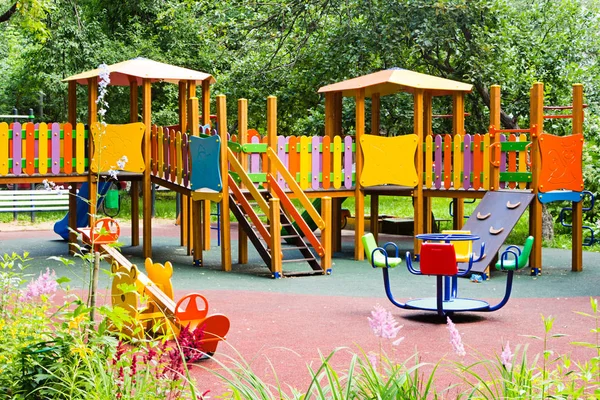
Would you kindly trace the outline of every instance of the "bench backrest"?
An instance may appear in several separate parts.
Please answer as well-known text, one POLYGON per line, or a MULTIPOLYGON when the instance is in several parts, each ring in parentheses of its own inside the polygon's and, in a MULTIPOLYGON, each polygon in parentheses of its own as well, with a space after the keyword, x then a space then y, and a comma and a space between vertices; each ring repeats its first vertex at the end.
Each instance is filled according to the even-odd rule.
POLYGON ((458 272, 455 249, 452 243, 422 243, 420 257, 420 270, 423 275, 444 275, 449 276, 456 275, 458 272))
POLYGON ((69 208, 69 192, 63 192, 40 190, 0 190, 0 212, 20 212, 43 211, 67 211, 69 208))

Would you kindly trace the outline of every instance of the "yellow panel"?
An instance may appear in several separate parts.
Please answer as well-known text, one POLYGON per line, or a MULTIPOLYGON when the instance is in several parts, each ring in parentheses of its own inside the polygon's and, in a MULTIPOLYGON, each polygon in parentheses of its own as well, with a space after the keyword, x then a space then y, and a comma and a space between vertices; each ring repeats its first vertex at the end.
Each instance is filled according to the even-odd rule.
POLYGON ((39 173, 43 175, 47 174, 48 170, 48 128, 46 123, 40 123, 38 129, 39 134, 38 138, 38 167, 39 173))
MULTIPOLYGON (((453 241, 453 243, 456 255, 456 262, 469 262, 469 259, 472 252, 472 241, 453 241)), ((471 234, 471 231, 465 230, 442 230, 442 234, 471 234)))
POLYGON ((158 127, 157 138, 158 153, 157 168, 157 173, 159 177, 163 177, 164 171, 164 135, 163 129, 162 127, 158 127))
POLYGON ((300 141, 300 185, 303 190, 308 189, 309 185, 308 177, 310 162, 311 162, 310 155, 308 151, 310 144, 310 138, 306 136, 301 136, 300 141))
MULTIPOLYGON (((526 163, 527 159, 527 151, 519 151, 518 160, 519 165, 518 166, 518 171, 524 173, 528 172, 527 171, 527 167, 526 163)), ((526 189, 527 187, 527 183, 525 182, 519 182, 518 184, 518 188, 521 189, 526 189)), ((521 135, 517 137, 517 141, 526 141, 526 139, 525 135, 521 135)))
POLYGON ((483 180, 482 185, 485 190, 489 190, 490 184, 489 168, 490 166, 490 139, 489 132, 483 136, 483 180))
POLYGON ((333 156, 333 185, 335 189, 339 189, 341 186, 342 178, 341 169, 342 163, 341 159, 342 149, 342 141, 340 136, 334 136, 333 147, 334 151, 333 156))
POLYGON ((461 186, 462 168, 462 162, 463 158, 462 151, 462 137, 459 133, 453 136, 453 145, 454 149, 453 160, 453 181, 454 189, 459 189, 462 185, 461 186))
POLYGON ((76 124, 76 132, 75 130, 76 140, 75 152, 76 160, 76 172, 79 174, 83 174, 85 171, 85 126, 81 123, 76 124))
POLYGON ((193 191, 192 193, 191 191, 191 196, 192 200, 197 201, 204 200, 208 200, 216 203, 221 201, 222 199, 222 192, 202 191, 193 191))
POLYGON ((182 181, 182 169, 183 171, 182 164, 183 163, 182 156, 182 147, 181 149, 182 143, 181 132, 178 131, 176 134, 176 150, 177 163, 176 172, 177 180, 177 184, 181 185, 182 181))
POLYGON ((363 169, 360 173, 360 184, 363 186, 372 186, 386 184, 393 184, 413 187, 417 185, 418 179, 414 158, 417 147, 418 136, 413 134, 394 137, 385 137, 369 135, 363 135, 360 140, 360 146, 363 152, 364 158, 364 165, 363 169))
POLYGON ((432 135, 427 135, 425 143, 425 172, 426 176, 425 185, 426 188, 432 188, 433 186, 432 178, 433 168, 433 154, 432 135))
POLYGON ((8 141, 8 125, 5 121, 0 124, 0 175, 7 175, 9 170, 8 165, 9 154, 8 141))
POLYGON ((110 170, 116 170, 139 173, 144 172, 145 166, 141 150, 145 127, 144 123, 138 122, 121 125, 116 125, 110 124, 103 126, 99 123, 92 125, 92 134, 94 141, 94 155, 90 165, 92 173, 106 172, 110 170), (125 166, 119 166, 118 162, 126 158, 125 166))

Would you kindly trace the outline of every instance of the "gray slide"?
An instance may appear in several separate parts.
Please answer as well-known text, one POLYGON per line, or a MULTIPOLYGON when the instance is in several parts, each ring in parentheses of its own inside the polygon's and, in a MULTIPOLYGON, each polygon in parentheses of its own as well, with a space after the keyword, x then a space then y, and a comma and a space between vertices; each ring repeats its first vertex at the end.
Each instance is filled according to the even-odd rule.
MULTIPOLYGON (((471 271, 474 273, 485 274, 488 266, 505 241, 508 235, 512 230, 533 199, 535 195, 529 192, 513 191, 488 191, 467 221, 461 230, 467 230, 481 238, 473 243, 473 250, 478 253, 482 242, 485 242, 485 252, 486 256, 478 262, 474 263, 471 271)), ((461 269, 466 269, 467 265, 464 263, 458 266, 461 269)))

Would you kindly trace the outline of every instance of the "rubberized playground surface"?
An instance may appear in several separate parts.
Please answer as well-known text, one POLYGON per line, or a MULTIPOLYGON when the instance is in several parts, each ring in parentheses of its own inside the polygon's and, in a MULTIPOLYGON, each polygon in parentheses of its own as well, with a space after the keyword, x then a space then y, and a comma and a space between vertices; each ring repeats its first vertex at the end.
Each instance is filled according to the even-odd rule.
MULTIPOLYGON (((221 272, 219 262, 220 250, 216 247, 205 253, 205 268, 193 267, 183 248, 179 246, 178 227, 170 224, 153 226, 153 260, 159 262, 170 260, 174 265, 173 285, 176 299, 190 292, 198 292, 208 297, 211 313, 223 313, 231 319, 231 328, 226 342, 219 346, 217 356, 242 356, 263 379, 273 382, 272 363, 280 382, 305 389, 310 380, 306 365, 319 366, 319 353, 326 355, 335 348, 345 347, 355 351, 379 351, 379 341, 371 332, 367 320, 374 305, 379 304, 390 310, 403 327, 399 334, 406 339, 394 349, 387 343, 383 346, 396 361, 406 360, 417 351, 422 362, 436 363, 441 359, 460 360, 453 352, 444 320, 432 313, 396 309, 385 297, 381 271, 372 269, 366 261, 353 261, 353 231, 344 231, 343 252, 334 254, 333 275, 291 278, 271 280, 267 269, 256 252, 250 251, 250 265, 244 266, 234 265, 231 273, 221 272)), ((600 254, 585 252, 583 272, 571 273, 570 250, 543 249, 543 276, 530 277, 527 269, 516 274, 512 297, 504 308, 494 313, 474 313, 456 314, 453 318, 467 348, 465 363, 474 362, 482 356, 492 357, 502 351, 502 345, 509 341, 512 348, 527 345, 530 358, 542 350, 542 342, 523 335, 544 336, 541 315, 556 317, 552 333, 563 333, 569 336, 550 340, 549 347, 559 353, 570 353, 572 359, 590 358, 591 350, 570 345, 572 341, 596 341, 590 331, 594 322, 579 315, 573 311, 590 312, 589 297, 600 295, 600 254)), ((67 245, 51 231, 0 232, 0 253, 28 251, 33 259, 29 271, 32 275, 47 267, 54 268, 59 276, 70 276, 72 287, 83 287, 81 277, 87 276, 80 264, 68 270, 60 263, 46 260, 48 256, 66 255, 67 245)), ((435 296, 435 278, 410 275, 403 264, 391 272, 392 289, 397 299, 404 299, 435 296)), ((463 296, 494 301, 503 295, 505 278, 501 273, 494 273, 491 280, 476 284, 464 278, 459 284, 459 293, 463 296)), ((123 253, 139 266, 143 265, 140 248, 128 247, 130 231, 124 226, 122 233, 123 253)), ((193 368, 202 390, 213 389, 213 395, 218 394, 213 377, 199 368, 193 368)), ((443 369, 438 372, 437 386, 443 388, 460 380, 455 375, 443 369)), ((412 237, 380 237, 380 242, 394 240, 401 249, 408 250, 412 244, 412 237)), ((341 369, 348 366, 349 352, 341 351, 332 362, 341 369)), ((100 288, 104 294, 109 293, 110 283, 106 274, 101 274, 100 288)), ((202 365, 207 368, 219 368, 215 361, 205 361, 202 365)), ((232 243, 235 263, 237 252, 235 234, 232 243)))

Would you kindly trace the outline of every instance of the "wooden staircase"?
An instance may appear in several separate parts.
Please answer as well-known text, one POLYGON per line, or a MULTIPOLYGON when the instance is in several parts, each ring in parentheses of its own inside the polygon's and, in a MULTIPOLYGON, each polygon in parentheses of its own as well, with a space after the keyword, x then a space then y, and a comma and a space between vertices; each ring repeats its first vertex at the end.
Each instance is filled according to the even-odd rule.
POLYGON ((272 195, 267 191, 259 191, 260 199, 248 199, 230 176, 229 181, 230 190, 230 209, 238 221, 240 227, 245 233, 275 278, 286 276, 322 275, 331 272, 323 270, 320 261, 314 253, 322 252, 322 248, 311 250, 312 246, 309 245, 299 233, 286 213, 298 214, 298 210, 288 210, 293 204, 282 191, 278 193, 281 201, 282 192, 286 199, 281 202, 282 206, 279 210, 277 221, 275 221, 275 229, 282 231, 278 239, 279 246, 274 246, 271 231, 271 221, 264 223, 263 219, 268 218, 268 214, 257 214, 255 209, 262 209, 265 203, 269 205, 272 195), (277 265, 293 264, 306 263, 312 268, 307 271, 278 271, 277 265), (280 263, 274 262, 273 246, 280 249, 278 256, 280 263), (297 257, 300 252, 300 258, 297 257))

